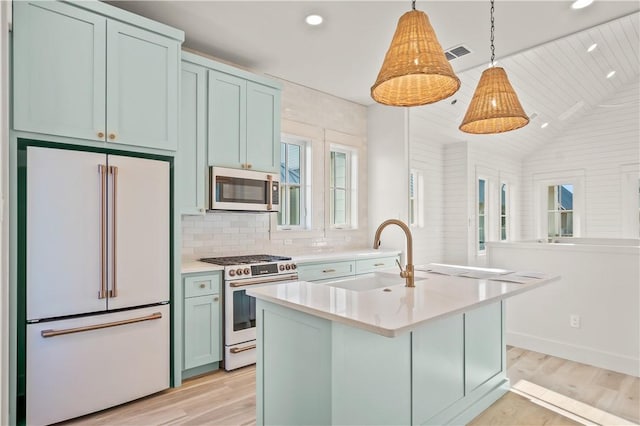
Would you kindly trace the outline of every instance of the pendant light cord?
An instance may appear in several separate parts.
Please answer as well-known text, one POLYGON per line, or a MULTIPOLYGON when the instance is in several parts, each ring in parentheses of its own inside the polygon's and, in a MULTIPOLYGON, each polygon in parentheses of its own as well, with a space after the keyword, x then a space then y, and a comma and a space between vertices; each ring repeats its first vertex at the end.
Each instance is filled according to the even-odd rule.
POLYGON ((494 0, 491 0, 491 6, 490 10, 491 20, 490 43, 491 49, 491 67, 495 66, 494 65, 495 54, 494 37, 495 26, 494 25, 494 0))
POLYGON ((416 10, 415 6, 416 0, 412 0, 412 10, 416 10))

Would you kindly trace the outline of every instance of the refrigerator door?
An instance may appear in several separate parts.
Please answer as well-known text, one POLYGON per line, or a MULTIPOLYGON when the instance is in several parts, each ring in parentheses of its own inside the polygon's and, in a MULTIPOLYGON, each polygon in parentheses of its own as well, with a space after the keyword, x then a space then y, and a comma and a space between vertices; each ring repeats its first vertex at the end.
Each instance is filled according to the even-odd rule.
POLYGON ((106 299, 100 298, 102 262, 101 251, 102 186, 99 164, 106 165, 106 156, 102 154, 35 147, 27 147, 27 239, 26 243, 27 255, 27 319, 38 319, 89 312, 105 311, 106 299))
POLYGON ((170 244, 170 206, 169 202, 170 186, 169 163, 155 160, 109 155, 108 159, 109 171, 109 208, 110 240, 112 244, 109 250, 109 289, 108 310, 136 306, 169 300, 170 244))
POLYGON ((152 307, 66 320, 27 325, 27 356, 26 405, 26 424, 31 425, 51 424, 107 408, 165 389, 169 387, 169 323, 169 304, 152 307), (91 328, 101 324, 111 324, 110 327, 65 334, 43 337, 43 331, 50 330, 56 331, 74 329, 81 327, 91 328), (130 319, 141 321, 127 323, 130 319))

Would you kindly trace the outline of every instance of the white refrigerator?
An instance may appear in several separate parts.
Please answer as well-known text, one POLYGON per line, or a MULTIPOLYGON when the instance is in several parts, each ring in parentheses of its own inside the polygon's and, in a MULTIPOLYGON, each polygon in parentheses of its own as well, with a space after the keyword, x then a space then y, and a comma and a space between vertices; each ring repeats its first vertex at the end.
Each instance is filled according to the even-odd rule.
POLYGON ((49 424, 97 411, 168 388, 170 373, 170 166, 167 161, 73 150, 28 146, 26 150, 26 284, 24 305, 26 313, 26 376, 25 383, 26 423, 30 425, 49 424))

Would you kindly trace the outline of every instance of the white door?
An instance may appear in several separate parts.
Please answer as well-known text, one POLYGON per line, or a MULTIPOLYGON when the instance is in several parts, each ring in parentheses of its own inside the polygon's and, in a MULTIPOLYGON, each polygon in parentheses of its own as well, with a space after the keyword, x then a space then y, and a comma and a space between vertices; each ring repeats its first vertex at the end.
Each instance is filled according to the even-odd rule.
POLYGON ((27 147, 27 221, 26 225, 27 273, 27 319, 38 319, 106 310, 106 299, 100 297, 102 273, 101 232, 101 177, 98 165, 106 165, 106 156, 102 154, 35 147, 27 147))
POLYGON ((27 325, 26 424, 31 425, 50 424, 103 409, 154 393, 169 387, 170 356, 169 345, 169 304, 152 307, 71 319, 27 325), (60 334, 71 330, 76 332, 60 334))
POLYGON ((110 241, 112 245, 109 249, 109 286, 110 294, 107 308, 114 309, 160 302, 169 300, 170 205, 169 200, 170 188, 169 163, 155 160, 109 155, 108 160, 110 173, 109 178, 110 241))

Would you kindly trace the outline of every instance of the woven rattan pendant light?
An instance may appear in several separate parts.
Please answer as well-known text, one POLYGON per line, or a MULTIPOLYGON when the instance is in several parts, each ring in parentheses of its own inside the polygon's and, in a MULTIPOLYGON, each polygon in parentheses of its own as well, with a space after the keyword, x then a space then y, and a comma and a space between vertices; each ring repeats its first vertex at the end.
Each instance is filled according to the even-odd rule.
POLYGON ((530 122, 522 107, 514 90, 509 81, 504 68, 494 66, 495 53, 494 40, 494 0, 491 0, 491 67, 483 72, 470 104, 459 129, 464 132, 475 134, 491 134, 500 133, 521 128, 530 122))
POLYGON ((396 106, 415 106, 429 104, 448 97, 455 93, 460 87, 460 81, 454 73, 450 64, 447 60, 425 13, 415 9, 415 0, 411 3, 413 9, 400 17, 396 30, 375 83, 371 89, 371 95, 374 100, 382 104, 396 106))

